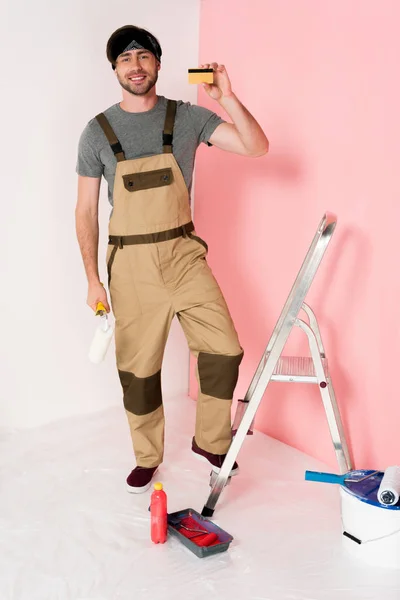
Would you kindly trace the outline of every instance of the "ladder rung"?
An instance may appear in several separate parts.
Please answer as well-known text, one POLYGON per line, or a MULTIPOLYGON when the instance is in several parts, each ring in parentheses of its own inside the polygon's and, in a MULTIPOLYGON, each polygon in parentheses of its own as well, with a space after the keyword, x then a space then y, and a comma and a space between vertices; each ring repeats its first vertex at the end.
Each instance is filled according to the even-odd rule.
MULTIPOLYGON (((311 357, 285 356, 281 356, 277 363, 272 376, 270 381, 288 382, 318 383, 315 371, 313 361, 311 357)), ((328 363, 326 358, 322 358, 322 361, 326 377, 328 377, 328 363)))

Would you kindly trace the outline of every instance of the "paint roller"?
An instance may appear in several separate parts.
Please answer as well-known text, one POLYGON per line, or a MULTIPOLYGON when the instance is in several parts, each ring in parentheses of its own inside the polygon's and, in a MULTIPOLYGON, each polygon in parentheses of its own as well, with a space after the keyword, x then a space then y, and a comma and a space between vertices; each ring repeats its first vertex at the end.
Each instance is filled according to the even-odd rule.
POLYGON ((89 349, 89 360, 96 365, 103 361, 106 355, 115 329, 109 324, 107 312, 103 304, 99 302, 96 307, 95 315, 100 317, 100 323, 96 330, 89 349))
POLYGON ((391 466, 386 469, 379 488, 378 493, 378 500, 381 504, 386 505, 395 505, 399 502, 400 494, 400 466, 391 466))

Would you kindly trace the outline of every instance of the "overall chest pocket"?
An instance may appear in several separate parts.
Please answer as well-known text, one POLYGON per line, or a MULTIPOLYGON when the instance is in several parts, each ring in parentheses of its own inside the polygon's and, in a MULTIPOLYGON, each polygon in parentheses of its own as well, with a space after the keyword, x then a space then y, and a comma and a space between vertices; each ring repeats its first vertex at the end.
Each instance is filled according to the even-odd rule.
POLYGON ((169 167, 167 168, 124 175, 123 176, 124 186, 129 192, 133 192, 143 190, 161 187, 170 185, 174 180, 172 169, 169 167))

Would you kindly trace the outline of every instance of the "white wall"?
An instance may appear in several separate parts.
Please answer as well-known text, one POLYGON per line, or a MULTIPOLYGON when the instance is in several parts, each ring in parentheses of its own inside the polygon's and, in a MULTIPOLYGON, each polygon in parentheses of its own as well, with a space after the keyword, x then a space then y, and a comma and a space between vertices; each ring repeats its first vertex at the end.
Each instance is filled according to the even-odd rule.
MULTIPOLYGON (((159 38, 163 51, 162 67, 157 88, 159 94, 196 102, 196 88, 187 84, 187 69, 198 62, 199 0, 152 0, 145 2, 122 0, 115 4, 104 0, 70 0, 58 3, 47 0, 25 1, 12 4, 10 0, 1 23, 2 91, 0 98, 2 119, 0 153, 2 176, 2 196, 0 228, 1 285, 0 427, 26 427, 35 426, 63 417, 100 410, 113 405, 123 405, 112 345, 105 363, 96 367, 88 362, 87 352, 97 321, 86 304, 87 285, 75 232, 74 214, 77 185, 75 170, 78 138, 88 120, 121 98, 120 87, 105 56, 106 41, 115 29, 125 24, 135 24, 149 29, 159 38)), ((188 351, 185 339, 175 319, 167 347, 162 376, 165 397, 187 391, 188 375, 188 351)), ((103 179, 101 195, 100 252, 102 278, 106 281, 104 259, 106 248, 109 207, 106 195, 106 183, 103 179)))

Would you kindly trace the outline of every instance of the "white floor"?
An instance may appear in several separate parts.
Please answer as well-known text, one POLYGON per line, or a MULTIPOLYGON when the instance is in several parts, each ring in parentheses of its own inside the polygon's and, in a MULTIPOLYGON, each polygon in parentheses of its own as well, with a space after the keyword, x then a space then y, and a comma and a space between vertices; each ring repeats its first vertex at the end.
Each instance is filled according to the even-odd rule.
MULTIPOLYGON (((123 409, 112 409, 95 416, 72 419, 31 431, 15 432, 2 431, 0 439, 1 492, 0 499, 0 600, 99 600, 168 599, 313 600, 400 600, 400 572, 367 567, 347 556, 342 548, 339 496, 337 486, 304 482, 304 470, 327 470, 324 465, 281 443, 258 433, 247 439, 240 455, 241 474, 223 491, 213 520, 235 537, 230 549, 223 554, 199 560, 173 537, 163 545, 152 545, 149 534, 149 493, 137 496, 125 492, 125 478, 132 468, 130 439, 123 409)), ((166 457, 158 476, 168 494, 169 512, 190 507, 201 511, 209 492, 209 468, 191 456, 190 445, 196 404, 183 396, 167 403, 166 457)))

